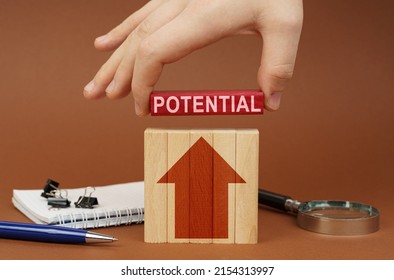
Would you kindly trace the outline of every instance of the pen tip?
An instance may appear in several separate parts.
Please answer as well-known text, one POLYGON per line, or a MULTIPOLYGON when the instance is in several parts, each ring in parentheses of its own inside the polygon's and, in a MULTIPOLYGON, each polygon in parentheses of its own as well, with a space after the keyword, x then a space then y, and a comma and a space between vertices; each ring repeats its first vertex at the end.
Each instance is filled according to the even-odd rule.
POLYGON ((114 241, 118 241, 118 239, 114 237, 111 239, 114 241))

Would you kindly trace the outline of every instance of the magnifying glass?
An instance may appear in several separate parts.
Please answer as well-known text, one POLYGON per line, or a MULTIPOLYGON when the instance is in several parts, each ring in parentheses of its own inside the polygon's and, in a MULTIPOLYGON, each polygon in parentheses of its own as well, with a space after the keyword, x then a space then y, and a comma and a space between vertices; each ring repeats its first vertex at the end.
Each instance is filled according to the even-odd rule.
POLYGON ((379 210, 372 206, 356 202, 348 201, 324 200, 317 200, 305 202, 300 202, 291 198, 291 197, 259 189, 258 196, 259 204, 267 206, 286 212, 297 214, 297 223, 299 227, 314 232, 333 235, 343 235, 347 236, 369 234, 379 230, 379 210))

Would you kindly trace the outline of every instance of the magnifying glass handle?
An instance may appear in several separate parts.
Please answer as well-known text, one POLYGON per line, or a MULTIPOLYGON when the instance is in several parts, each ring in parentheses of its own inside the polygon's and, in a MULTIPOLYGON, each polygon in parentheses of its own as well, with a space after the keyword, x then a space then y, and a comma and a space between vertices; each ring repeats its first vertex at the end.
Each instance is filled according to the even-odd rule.
POLYGON ((298 208, 300 204, 297 200, 293 200, 291 197, 271 192, 266 190, 260 189, 259 188, 258 195, 258 203, 267 206, 286 212, 291 212, 296 213, 298 212, 298 208))

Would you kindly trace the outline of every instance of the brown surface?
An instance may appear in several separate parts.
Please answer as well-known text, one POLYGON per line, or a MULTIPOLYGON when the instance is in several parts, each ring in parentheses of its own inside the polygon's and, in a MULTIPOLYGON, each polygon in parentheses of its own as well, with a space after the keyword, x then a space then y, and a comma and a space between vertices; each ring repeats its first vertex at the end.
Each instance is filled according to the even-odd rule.
MULTIPOLYGON (((251 127, 260 129, 260 182, 266 189, 291 195, 299 200, 322 199, 349 199, 372 204, 381 209, 381 231, 362 237, 338 237, 317 235, 297 228, 294 217, 263 209, 259 209, 259 244, 247 245, 143 244, 143 225, 103 229, 98 231, 114 235, 120 239, 117 243, 100 246, 70 246, 6 240, 0 240, 0 259, 277 259, 393 259, 394 233, 393 205, 394 189, 394 97, 392 87, 393 70, 393 1, 341 1, 304 1, 305 18, 295 75, 288 87, 279 112, 257 116, 219 117, 139 118, 134 115, 131 97, 118 101, 87 101, 81 96, 82 89, 109 55, 96 52, 92 45, 94 37, 103 34, 145 1, 48 1, 0 0, 0 132, 0 220, 29 221, 11 205, 12 188, 41 188, 48 177, 60 181, 62 187, 77 187, 87 185, 102 185, 143 179, 143 132, 146 127, 251 127)), ((254 37, 234 37, 217 43, 165 68, 156 90, 183 89, 239 89, 256 87, 256 74, 260 56, 261 40, 254 37)))

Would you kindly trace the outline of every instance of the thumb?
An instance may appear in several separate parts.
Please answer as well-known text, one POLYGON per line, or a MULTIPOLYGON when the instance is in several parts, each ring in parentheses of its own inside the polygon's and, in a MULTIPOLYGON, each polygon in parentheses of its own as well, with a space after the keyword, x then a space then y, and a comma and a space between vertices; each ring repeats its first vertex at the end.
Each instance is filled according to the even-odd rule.
POLYGON ((300 18, 295 17, 295 20, 288 20, 288 18, 282 21, 276 21, 275 24, 271 24, 265 23, 265 26, 260 31, 263 38, 263 48, 260 67, 258 73, 258 83, 265 96, 265 109, 271 111, 275 111, 279 109, 282 95, 289 80, 292 78, 294 69, 299 40, 301 32, 302 22, 302 13, 300 18))
POLYGON ((261 65, 258 74, 258 82, 260 87, 264 94, 264 107, 269 111, 275 111, 279 109, 281 102, 282 95, 285 88, 288 80, 292 77, 293 65, 281 67, 289 69, 275 69, 263 68, 261 65))

